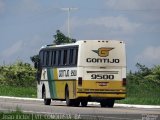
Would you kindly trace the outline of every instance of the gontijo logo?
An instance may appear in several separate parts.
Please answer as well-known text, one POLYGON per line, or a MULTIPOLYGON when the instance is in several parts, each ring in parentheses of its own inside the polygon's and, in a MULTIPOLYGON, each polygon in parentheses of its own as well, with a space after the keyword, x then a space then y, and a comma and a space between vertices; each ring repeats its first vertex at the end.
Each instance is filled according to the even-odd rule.
POLYGON ((91 50, 96 53, 101 57, 107 57, 109 55, 109 51, 110 51, 115 48, 110 48, 102 47, 97 50, 91 50))
POLYGON ((89 58, 91 57, 86 58, 86 62, 89 63, 120 63, 120 59, 116 58, 107 58, 108 55, 109 57, 109 51, 112 51, 110 50, 115 49, 113 48, 109 47, 111 48, 102 47, 97 50, 91 50, 94 52, 98 54, 98 56, 101 56, 98 58, 89 58))

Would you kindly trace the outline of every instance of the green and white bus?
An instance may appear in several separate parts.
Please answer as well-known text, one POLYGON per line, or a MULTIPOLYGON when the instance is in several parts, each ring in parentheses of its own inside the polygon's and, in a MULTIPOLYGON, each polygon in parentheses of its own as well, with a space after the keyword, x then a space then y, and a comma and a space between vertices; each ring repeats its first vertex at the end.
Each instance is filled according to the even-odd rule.
POLYGON ((50 105, 52 100, 59 100, 66 101, 67 106, 79 106, 81 103, 81 106, 87 106, 87 103, 91 101, 98 102, 100 103, 101 107, 113 107, 115 100, 125 99, 126 95, 126 60, 125 45, 123 41, 113 40, 80 40, 75 43, 59 45, 47 45, 41 48, 39 55, 40 60, 38 64, 37 81, 37 90, 38 98, 44 99, 44 105, 50 105))

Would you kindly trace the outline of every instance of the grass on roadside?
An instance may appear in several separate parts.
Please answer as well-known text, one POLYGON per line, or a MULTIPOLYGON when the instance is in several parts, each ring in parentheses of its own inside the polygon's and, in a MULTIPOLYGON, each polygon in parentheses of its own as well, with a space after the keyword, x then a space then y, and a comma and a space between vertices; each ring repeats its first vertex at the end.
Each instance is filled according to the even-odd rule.
POLYGON ((10 96, 19 97, 23 97, 36 98, 37 96, 37 88, 35 87, 20 87, 6 86, 0 86, 0 96, 10 96))
POLYGON ((150 83, 147 84, 146 82, 145 84, 143 83, 139 84, 129 84, 129 86, 127 86, 127 98, 122 100, 118 100, 117 102, 119 103, 130 104, 135 104, 150 105, 160 105, 160 92, 159 85, 152 83, 148 84, 150 83))
POLYGON ((127 97, 127 98, 123 100, 119 100, 115 101, 118 103, 129 104, 134 104, 147 105, 160 105, 160 98, 155 98, 157 99, 151 98, 143 98, 131 97, 127 97))
MULTIPOLYGON (((133 85, 129 85, 131 86, 127 87, 127 98, 123 100, 119 100, 115 101, 118 103, 131 104, 135 104, 152 105, 160 105, 160 90, 158 86, 153 85, 147 86, 141 85, 137 86, 133 85)), ((0 86, 0 96, 8 96, 21 97, 36 98, 37 96, 37 88, 35 87, 20 87, 4 86, 0 86)))

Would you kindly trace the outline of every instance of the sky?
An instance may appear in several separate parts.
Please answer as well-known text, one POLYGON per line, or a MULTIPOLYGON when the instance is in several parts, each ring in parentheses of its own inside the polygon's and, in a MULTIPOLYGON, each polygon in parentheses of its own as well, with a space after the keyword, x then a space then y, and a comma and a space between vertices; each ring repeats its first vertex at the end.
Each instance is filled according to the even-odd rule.
POLYGON ((132 70, 133 71, 137 70, 135 66, 137 62, 147 66, 148 67, 152 67, 155 65, 160 65, 160 0, 0 0, 0 65, 12 64, 20 60, 31 63, 30 56, 37 54, 41 46, 52 43, 54 39, 52 36, 56 34, 56 30, 60 30, 67 36, 67 16, 67 12, 62 8, 75 8, 70 11, 70 31, 71 37, 80 40, 92 39, 105 40, 121 40, 126 43, 127 63, 127 71, 132 70))

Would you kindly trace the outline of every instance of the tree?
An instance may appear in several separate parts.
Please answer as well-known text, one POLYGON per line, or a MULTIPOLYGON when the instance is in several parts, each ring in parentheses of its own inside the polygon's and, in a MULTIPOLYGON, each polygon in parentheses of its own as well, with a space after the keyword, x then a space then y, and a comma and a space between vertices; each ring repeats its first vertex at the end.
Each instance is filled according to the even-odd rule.
POLYGON ((0 85, 18 86, 23 87, 36 86, 36 82, 35 77, 36 70, 28 63, 24 63, 21 61, 17 61, 16 63, 9 65, 4 66, 0 66, 0 73, 1 71, 0 78, 0 85))
POLYGON ((57 30, 56 33, 57 34, 52 36, 56 39, 53 41, 56 45, 57 45, 65 43, 72 43, 76 42, 76 39, 73 39, 66 36, 59 30, 57 30))
POLYGON ((31 57, 30 58, 33 63, 39 62, 39 55, 35 55, 31 57))
POLYGON ((151 69, 150 69, 144 65, 143 65, 139 63, 137 63, 136 66, 138 69, 138 73, 142 75, 143 77, 148 75, 151 74, 151 69))
MULTIPOLYGON (((59 30, 57 30, 56 33, 56 35, 53 35, 53 36, 55 40, 53 42, 57 45, 65 43, 72 43, 76 42, 76 39, 73 39, 66 36, 59 30)), ((38 67, 39 59, 40 61, 39 55, 35 55, 30 57, 31 61, 35 64, 34 65, 36 69, 38 67)))
POLYGON ((38 68, 38 65, 40 64, 38 64, 40 60, 39 55, 35 55, 30 57, 31 60, 34 64, 34 68, 38 68))

